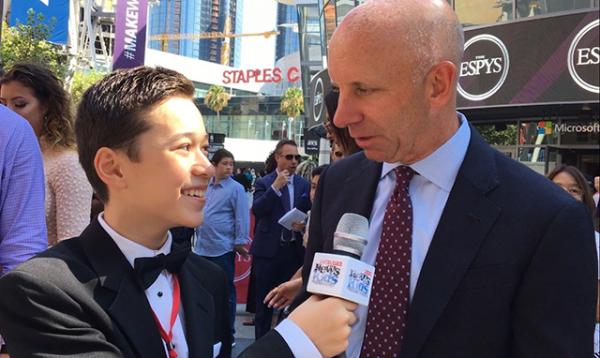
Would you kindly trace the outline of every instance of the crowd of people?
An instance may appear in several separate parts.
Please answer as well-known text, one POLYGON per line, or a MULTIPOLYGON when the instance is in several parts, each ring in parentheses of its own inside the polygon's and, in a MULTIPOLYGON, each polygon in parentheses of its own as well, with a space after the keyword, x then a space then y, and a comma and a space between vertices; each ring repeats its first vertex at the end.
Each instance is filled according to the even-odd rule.
POLYGON ((116 70, 87 89, 72 118, 69 96, 56 76, 42 65, 16 64, 0 77, 0 330, 3 355, 14 357, 99 356, 108 357, 229 357, 235 344, 236 289, 234 285, 235 255, 252 256, 251 296, 256 340, 239 357, 330 357, 345 353, 347 357, 589 357, 598 352, 600 311, 598 176, 594 188, 575 166, 558 165, 545 178, 491 148, 456 108, 456 86, 463 47, 462 27, 446 1, 371 0, 349 12, 331 37, 328 68, 334 89, 324 97, 328 116, 325 128, 332 145, 330 166, 302 160, 297 143, 281 139, 265 162, 264 172, 245 167, 234 173, 235 156, 225 148, 208 156, 208 138, 201 115, 193 100, 194 85, 177 71, 146 67, 116 70), (333 251, 333 238, 340 216, 353 212, 369 218, 368 240, 360 260, 377 267, 368 307, 337 298, 312 295, 306 287, 314 254, 333 251), (282 218, 293 211, 307 216, 283 225, 282 218), (273 327, 273 308, 287 309, 273 327), (102 204, 95 214, 93 197, 102 204), (256 223, 250 234, 251 215, 256 223))

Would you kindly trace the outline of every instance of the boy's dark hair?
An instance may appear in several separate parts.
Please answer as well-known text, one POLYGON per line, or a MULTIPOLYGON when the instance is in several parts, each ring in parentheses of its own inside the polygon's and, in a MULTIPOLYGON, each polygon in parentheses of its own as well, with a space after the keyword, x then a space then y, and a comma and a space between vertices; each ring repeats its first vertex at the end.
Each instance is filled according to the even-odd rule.
POLYGON ((225 149, 218 149, 213 155, 211 162, 216 166, 219 162, 225 158, 230 158, 235 161, 233 154, 229 151, 225 149))
POLYGON ((276 154, 280 154, 281 152, 282 147, 286 145, 291 145, 297 147, 297 143, 293 140, 289 140, 285 139, 287 140, 280 140, 277 144, 274 151, 276 154))
POLYGON ((105 202, 109 199, 107 186, 99 178, 94 167, 94 159, 98 150, 103 147, 125 151, 129 159, 135 161, 139 160, 136 141, 139 136, 151 128, 148 122, 144 119, 146 114, 171 97, 183 97, 193 99, 194 87, 191 81, 178 72, 160 67, 152 68, 143 66, 135 68, 118 70, 110 74, 92 86, 84 93, 78 108, 75 124, 75 129, 80 163, 86 173, 88 179, 101 201, 105 202))
POLYGON ((312 170, 311 177, 320 176, 323 172, 329 165, 328 164, 324 164, 324 165, 319 166, 312 170))

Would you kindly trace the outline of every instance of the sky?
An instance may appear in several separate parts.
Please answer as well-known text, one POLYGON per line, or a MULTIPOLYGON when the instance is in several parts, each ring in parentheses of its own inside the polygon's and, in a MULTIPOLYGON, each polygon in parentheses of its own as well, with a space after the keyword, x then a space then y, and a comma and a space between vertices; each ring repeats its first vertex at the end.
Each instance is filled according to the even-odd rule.
MULTIPOLYGON (((243 0, 243 15, 242 32, 245 33, 270 31, 276 28, 277 14, 277 2, 274 0, 243 0)), ((242 37, 241 60, 241 68, 251 69, 260 68, 272 68, 274 64, 276 37, 271 35, 268 39, 262 36, 242 37)))

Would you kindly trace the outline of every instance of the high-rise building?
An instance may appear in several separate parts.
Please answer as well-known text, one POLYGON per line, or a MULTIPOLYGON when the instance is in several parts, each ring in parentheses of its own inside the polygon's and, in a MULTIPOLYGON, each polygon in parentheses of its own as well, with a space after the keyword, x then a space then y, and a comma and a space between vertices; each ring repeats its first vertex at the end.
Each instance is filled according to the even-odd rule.
MULTIPOLYGON (((160 0, 151 4, 149 14, 149 32, 150 36, 161 34, 204 34, 212 32, 237 33, 241 28, 241 17, 238 8, 242 0, 160 0)), ((221 37, 217 38, 165 40, 149 40, 149 47, 155 49, 184 56, 232 66, 239 65, 240 49, 240 40, 236 38, 221 37)))
POLYGON ((297 27, 298 17, 296 7, 279 3, 277 11, 277 22, 278 30, 280 33, 277 38, 275 57, 275 61, 280 59, 299 50, 299 40, 297 27))

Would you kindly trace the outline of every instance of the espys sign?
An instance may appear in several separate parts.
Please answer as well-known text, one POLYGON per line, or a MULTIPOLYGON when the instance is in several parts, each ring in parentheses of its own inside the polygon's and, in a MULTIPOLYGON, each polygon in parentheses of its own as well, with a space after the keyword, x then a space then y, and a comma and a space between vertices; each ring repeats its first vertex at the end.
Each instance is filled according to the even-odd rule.
POLYGON ((331 90, 330 80, 327 69, 324 69, 313 76, 310 82, 309 89, 309 101, 307 104, 307 108, 308 126, 309 128, 315 125, 322 124, 326 114, 325 97, 331 90))
POLYGON ((599 81, 598 70, 594 71, 594 65, 596 70, 600 62, 600 48, 598 45, 598 35, 599 19, 591 22, 578 32, 570 45, 567 59, 569 72, 574 81, 582 88, 592 93, 599 94, 599 81))
POLYGON ((459 95, 457 99, 459 109, 488 106, 598 101, 600 70, 600 53, 598 32, 599 16, 597 11, 588 11, 565 15, 535 18, 514 22, 483 27, 465 31, 465 42, 463 59, 458 70, 459 79, 458 88, 459 95))
POLYGON ((495 36, 487 34, 482 34, 472 38, 465 43, 465 50, 460 68, 458 90, 461 95, 466 98, 473 101, 477 101, 489 98, 501 88, 507 77, 510 65, 509 53, 503 42, 495 36))
POLYGON ((312 112, 314 116, 314 122, 321 122, 324 112, 324 96, 325 98, 323 79, 321 78, 317 78, 315 85, 311 92, 312 96, 312 112))

